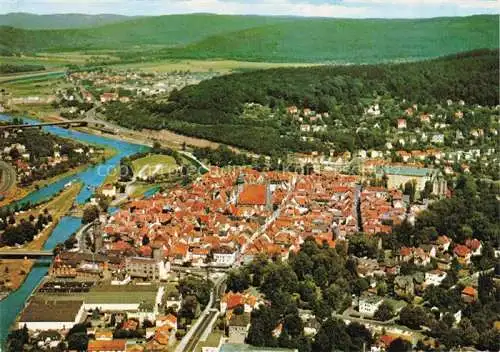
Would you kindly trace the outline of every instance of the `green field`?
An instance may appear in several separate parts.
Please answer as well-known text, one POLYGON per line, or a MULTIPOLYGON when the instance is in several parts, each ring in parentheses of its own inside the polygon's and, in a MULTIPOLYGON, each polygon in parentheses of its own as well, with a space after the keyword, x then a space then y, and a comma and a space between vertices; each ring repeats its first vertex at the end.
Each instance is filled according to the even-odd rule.
POLYGON ((143 177, 153 176, 155 174, 161 174, 166 173, 174 169, 177 165, 175 160, 173 157, 166 155, 154 154, 149 155, 149 156, 132 161, 132 166, 134 173, 134 175, 138 176, 143 177))
POLYGON ((163 60, 148 62, 142 62, 123 64, 119 64, 112 66, 118 69, 137 69, 146 72, 167 72, 180 71, 203 72, 211 72, 228 73, 238 71, 242 71, 274 68, 279 67, 291 67, 310 66, 313 64, 307 63, 285 63, 258 62, 227 60, 201 60, 193 59, 191 60, 181 59, 175 60, 163 60))
POLYGON ((0 53, 75 52, 89 54, 97 50, 110 50, 124 62, 147 62, 156 60, 183 59, 225 59, 251 61, 278 62, 366 63, 415 60, 434 57, 481 48, 497 48, 499 43, 498 16, 493 15, 407 20, 299 18, 290 17, 241 16, 196 14, 192 15, 176 15, 140 18, 93 28, 49 30, 30 30, 8 27, 0 27, 0 53))

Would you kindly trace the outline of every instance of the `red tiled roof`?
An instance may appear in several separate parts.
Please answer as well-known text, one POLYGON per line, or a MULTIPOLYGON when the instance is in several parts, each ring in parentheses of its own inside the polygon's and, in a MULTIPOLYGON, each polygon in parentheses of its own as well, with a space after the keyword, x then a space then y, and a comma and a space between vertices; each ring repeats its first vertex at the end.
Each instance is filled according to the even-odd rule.
POLYGON ((476 289, 470 286, 466 286, 462 291, 462 294, 473 297, 477 297, 477 293, 478 294, 476 289))
POLYGON ((455 254, 461 257, 465 257, 466 255, 470 254, 470 249, 467 247, 463 245, 459 245, 455 246, 454 250, 453 250, 455 254))
POLYGON ((266 184, 249 184, 245 185, 242 191, 239 196, 238 203, 240 205, 266 205, 266 184))
POLYGON ((481 247, 481 242, 479 240, 475 239, 467 239, 465 243, 465 245, 469 248, 474 251, 481 247))
POLYGON ((87 350, 91 352, 94 351, 102 351, 100 352, 109 351, 125 351, 126 349, 126 340, 118 339, 120 340, 114 340, 108 341, 102 340, 96 341, 98 340, 93 340, 89 341, 87 350))

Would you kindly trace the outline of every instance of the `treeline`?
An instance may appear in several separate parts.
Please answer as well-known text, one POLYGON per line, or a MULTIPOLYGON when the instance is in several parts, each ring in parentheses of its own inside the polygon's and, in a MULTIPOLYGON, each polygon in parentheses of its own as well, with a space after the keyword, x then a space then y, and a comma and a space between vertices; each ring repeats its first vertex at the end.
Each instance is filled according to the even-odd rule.
POLYGON ((45 70, 45 68, 43 65, 25 64, 11 64, 3 63, 5 64, 0 64, 0 74, 20 73, 24 72, 41 71, 45 70))
POLYGON ((194 147, 193 154, 198 160, 205 160, 211 165, 215 165, 220 167, 231 166, 251 165, 253 162, 255 160, 246 154, 242 153, 237 153, 231 150, 229 147, 222 145, 215 149, 209 147, 201 148, 194 147))
POLYGON ((394 228, 394 242, 390 243, 389 237, 385 243, 394 249, 403 246, 417 246, 435 241, 438 235, 447 235, 454 243, 464 243, 467 238, 476 238, 486 244, 496 247, 500 246, 500 225, 498 221, 500 205, 500 187, 498 182, 483 181, 466 175, 461 175, 456 182, 453 197, 440 200, 430 204, 428 209, 418 215, 414 227, 406 222, 394 228))
MULTIPOLYGON (((309 108, 318 112, 329 112, 332 120, 348 121, 354 129, 363 111, 362 100, 379 96, 390 96, 408 101, 429 104, 444 103, 449 99, 456 101, 462 99, 471 104, 494 106, 499 104, 499 91, 497 79, 499 72, 499 50, 482 50, 439 59, 412 63, 347 66, 328 66, 297 68, 281 68, 241 73, 216 77, 171 93, 169 102, 141 101, 124 107, 118 103, 108 105, 106 113, 109 119, 131 128, 169 129, 184 134, 211 140, 266 154, 282 150, 302 152, 315 150, 324 151, 325 147, 321 141, 304 141, 286 118, 279 116, 265 120, 249 119, 242 116, 245 103, 255 103, 271 107, 274 111, 283 112, 286 106, 295 105, 301 108, 309 108)), ((362 146, 366 148, 380 145, 384 140, 380 138, 362 138, 354 134, 343 137, 341 133, 336 133, 332 138, 351 148, 362 146)))
POLYGON ((22 218, 17 225, 13 214, 7 219, 0 219, 0 230, 3 230, 0 236, 0 246, 11 246, 23 244, 27 242, 31 242, 38 233, 42 231, 45 226, 52 222, 52 216, 47 212, 42 213, 36 219, 32 214, 28 220, 22 218))
POLYGON ((265 257, 257 257, 251 264, 229 274, 227 282, 227 290, 242 291, 252 286, 257 287, 271 304, 262 305, 251 313, 251 325, 247 338, 248 343, 258 346, 296 348, 300 351, 361 351, 365 342, 368 347, 372 342, 372 336, 369 330, 357 323, 345 324, 342 320, 331 317, 334 312, 340 314, 351 305, 352 294, 358 295, 369 287, 368 281, 357 276, 355 261, 347 257, 346 251, 340 246, 333 248, 323 245, 318 246, 313 238, 308 238, 302 245, 299 254, 290 254, 289 262, 270 261, 265 257), (311 309, 321 326, 314 338, 304 336, 304 325, 298 313, 298 309, 311 309), (278 337, 273 336, 273 331, 280 323, 284 329, 278 337))

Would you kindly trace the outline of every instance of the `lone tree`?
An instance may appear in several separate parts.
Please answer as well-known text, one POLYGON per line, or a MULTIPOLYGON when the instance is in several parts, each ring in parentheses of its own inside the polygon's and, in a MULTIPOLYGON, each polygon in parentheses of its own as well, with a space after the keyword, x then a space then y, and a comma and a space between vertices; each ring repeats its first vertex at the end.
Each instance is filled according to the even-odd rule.
POLYGON ((390 319, 394 316, 394 310, 392 306, 388 303, 384 301, 378 308, 374 315, 374 318, 380 321, 386 321, 390 319))
POLYGON ((82 222, 83 224, 87 224, 92 222, 99 217, 99 210, 97 206, 93 205, 86 207, 83 212, 82 222))

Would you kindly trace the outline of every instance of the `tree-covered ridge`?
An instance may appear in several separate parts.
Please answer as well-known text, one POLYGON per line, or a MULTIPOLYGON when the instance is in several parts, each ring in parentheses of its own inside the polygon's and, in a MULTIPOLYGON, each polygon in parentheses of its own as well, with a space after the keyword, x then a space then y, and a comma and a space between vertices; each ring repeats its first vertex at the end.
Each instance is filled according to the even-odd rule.
MULTIPOLYGON (((142 101, 126 106, 116 103, 106 107, 108 118, 123 125, 134 128, 170 129, 183 134, 195 136, 241 147, 250 150, 267 154, 277 151, 308 151, 325 149, 321 142, 305 140, 291 127, 294 123, 286 113, 285 107, 295 105, 300 108, 309 108, 320 113, 329 112, 328 123, 333 126, 337 121, 348 122, 351 132, 342 131, 340 136, 333 131, 322 137, 324 141, 334 141, 353 147, 359 142, 356 130, 365 108, 363 101, 384 97, 423 104, 444 104, 449 99, 456 101, 463 99, 469 104, 479 104, 485 106, 496 106, 499 101, 499 91, 497 79, 499 72, 498 62, 499 58, 498 50, 481 50, 433 60, 412 63, 350 66, 323 66, 303 68, 282 68, 242 73, 218 77, 173 92, 167 102, 154 100, 142 101), (248 105, 257 104, 270 108, 268 115, 251 118, 245 114, 248 105)), ((372 148, 385 143, 385 139, 374 136, 367 136, 362 144, 372 148)))
POLYGON ((9 13, 0 15, 0 25, 26 29, 54 29, 75 28, 79 28, 101 26, 107 24, 134 19, 132 17, 110 14, 93 15, 85 14, 55 14, 41 15, 29 13, 18 12, 16 13, 9 13))
POLYGON ((473 16, 449 21, 441 18, 422 20, 397 19, 392 20, 368 19, 361 20, 349 19, 308 19, 279 23, 211 36, 179 50, 168 50, 169 55, 196 58, 227 58, 241 60, 264 61, 290 61, 352 63, 364 63, 385 62, 395 60, 412 60, 430 58, 480 48, 494 48, 498 46, 498 33, 492 32, 493 25, 498 25, 498 19, 482 16, 473 16), (474 45, 465 38, 470 36, 475 37, 474 45))
POLYGON ((430 58, 462 51, 498 47, 498 16, 486 15, 465 17, 422 19, 348 19, 226 15, 190 14, 137 18, 92 28, 76 28, 41 30, 27 30, 0 25, 0 49, 13 53, 60 51, 99 50, 104 49, 118 51, 118 55, 129 60, 185 58, 250 60, 284 62, 302 62, 369 63, 430 58))
POLYGON ((23 72, 40 71, 45 70, 45 68, 43 65, 21 64, 0 64, 0 74, 6 74, 23 72))

